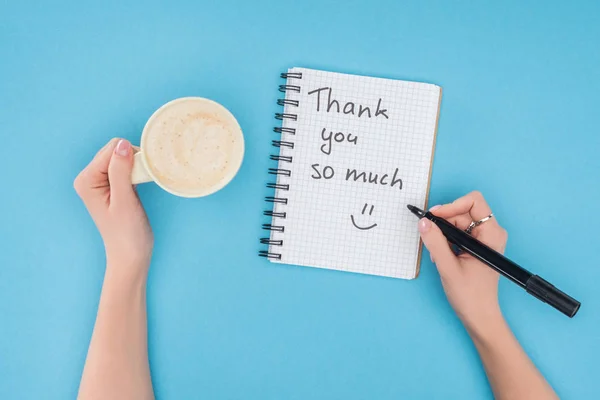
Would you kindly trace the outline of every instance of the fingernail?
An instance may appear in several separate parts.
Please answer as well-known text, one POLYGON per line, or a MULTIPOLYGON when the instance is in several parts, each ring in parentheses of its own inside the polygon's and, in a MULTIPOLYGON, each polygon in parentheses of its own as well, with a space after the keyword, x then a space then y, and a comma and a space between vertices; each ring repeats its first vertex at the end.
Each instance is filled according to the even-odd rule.
POLYGON ((418 228, 421 233, 425 233, 428 232, 431 227, 431 223, 428 219, 424 218, 423 218, 419 221, 418 226, 418 228))
POLYGON ((436 205, 432 207, 428 210, 431 211, 433 211, 439 208, 440 207, 442 206, 440 205, 436 205))
POLYGON ((115 149, 115 153, 120 156, 128 156, 131 149, 131 145, 127 140, 121 139, 118 143, 115 149))

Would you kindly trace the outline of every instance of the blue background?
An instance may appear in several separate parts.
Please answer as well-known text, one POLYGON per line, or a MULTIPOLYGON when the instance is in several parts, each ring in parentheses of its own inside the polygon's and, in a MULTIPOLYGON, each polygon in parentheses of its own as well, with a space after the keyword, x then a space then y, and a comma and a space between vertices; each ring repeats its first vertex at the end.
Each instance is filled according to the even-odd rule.
POLYGON ((510 236, 507 254, 582 301, 583 307, 572 321, 503 279, 500 285, 501 304, 508 320, 528 353, 563 398, 591 398, 599 394, 598 363, 600 356, 600 255, 598 248, 600 189, 600 135, 598 131, 600 10, 599 2, 504 2, 390 1, 298 2, 168 1, 40 2, 0 0, 0 211, 0 399, 74 399, 95 318, 104 270, 103 244, 72 186, 73 178, 113 135, 137 141, 145 121, 157 107, 174 98, 193 95, 209 97, 225 105, 237 116, 246 136, 246 158, 237 178, 219 194, 192 200, 173 197, 150 183, 139 188, 155 233, 156 243, 148 290, 150 360, 158 399, 343 399, 442 398, 479 399, 493 396, 473 346, 445 299, 436 270, 425 255, 419 279, 407 281, 272 264, 257 257, 267 174, 280 71, 297 66, 430 82, 444 87, 430 204, 447 202, 473 189, 481 189, 510 236))

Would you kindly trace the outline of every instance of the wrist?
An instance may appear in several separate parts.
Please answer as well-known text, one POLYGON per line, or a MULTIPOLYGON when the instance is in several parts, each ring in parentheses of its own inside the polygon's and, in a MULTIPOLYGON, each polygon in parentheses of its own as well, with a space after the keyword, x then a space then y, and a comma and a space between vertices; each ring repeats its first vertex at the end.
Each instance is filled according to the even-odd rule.
POLYGON ((131 286, 136 286, 145 285, 147 280, 149 267, 149 260, 133 260, 129 261, 112 259, 108 258, 105 273, 105 282, 108 282, 112 284, 119 284, 131 286))
POLYGON ((146 299, 147 281, 146 277, 138 274, 123 273, 116 268, 108 268, 116 265, 107 265, 107 267, 102 287, 102 292, 100 301, 103 305, 98 309, 109 310, 122 310, 119 312, 127 315, 132 311, 132 307, 137 308, 145 304, 146 299))
POLYGON ((497 335, 508 328, 504 318, 499 307, 486 312, 475 319, 467 321, 463 321, 464 326, 474 342, 485 343, 490 341, 497 335))

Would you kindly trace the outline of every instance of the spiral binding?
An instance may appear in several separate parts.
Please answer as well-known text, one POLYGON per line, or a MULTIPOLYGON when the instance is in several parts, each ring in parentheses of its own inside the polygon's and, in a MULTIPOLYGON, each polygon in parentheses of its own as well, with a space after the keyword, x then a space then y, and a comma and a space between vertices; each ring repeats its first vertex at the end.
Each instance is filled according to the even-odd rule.
MULTIPOLYGON (((281 178, 287 178, 291 177, 291 170, 281 167, 282 163, 293 163, 293 156, 278 154, 272 154, 269 159, 279 162, 277 168, 269 168, 268 173, 277 176, 277 182, 270 182, 265 185, 269 188, 277 190, 275 196, 269 196, 265 197, 265 202, 273 204, 273 210, 265 210, 263 214, 272 218, 272 223, 268 224, 263 224, 262 228, 271 232, 284 233, 286 227, 277 221, 286 219, 287 213, 280 210, 278 205, 288 205, 288 197, 281 197, 282 193, 291 189, 289 184, 280 182, 281 178), (275 207, 278 207, 276 212, 275 207)), ((300 93, 302 88, 293 81, 302 79, 302 72, 287 72, 280 75, 282 79, 287 79, 286 84, 279 85, 279 91, 286 94, 285 98, 277 100, 277 104, 281 106, 294 107, 299 107, 299 100, 287 98, 289 93, 300 93)), ((260 250, 258 255, 270 259, 281 260, 281 253, 271 251, 274 246, 283 246, 283 240, 278 238, 269 237, 260 239, 260 243, 269 246, 268 250, 260 250)), ((294 142, 281 138, 276 140, 272 140, 272 146, 279 149, 294 149, 294 142)), ((282 121, 298 121, 298 115, 290 112, 283 112, 281 113, 275 113, 275 119, 282 121)), ((296 128, 279 126, 272 129, 279 134, 296 135, 296 128)))
POLYGON ((300 93, 300 86, 294 85, 279 85, 279 91, 284 93, 289 91, 294 92, 300 93))
POLYGON ((267 196, 269 197, 265 197, 265 201, 269 202, 274 203, 286 204, 287 206, 288 199, 286 198, 275 197, 267 196))
POLYGON ((298 100, 286 99, 278 99, 277 102, 278 105, 283 106, 287 104, 290 105, 298 107, 299 106, 299 102, 298 100))
POLYGON ((296 131, 295 128, 283 127, 276 127, 272 130, 277 133, 285 133, 295 135, 296 131))
POLYGON ((262 226, 264 230, 276 231, 280 232, 284 232, 285 228, 284 226, 281 226, 269 224, 263 224, 262 226))
POLYGON ((270 159, 276 161, 282 161, 290 163, 293 161, 293 157, 289 156, 271 155, 270 154, 270 159))
POLYGON ((266 210, 263 213, 264 215, 274 217, 282 218, 286 218, 286 212, 277 212, 266 210))
POLYGON ((271 245, 282 246, 283 244, 283 240, 273 240, 266 238, 261 238, 260 240, 261 244, 266 244, 271 245))
POLYGON ((275 118, 279 120, 288 119, 295 121, 297 120, 297 116, 296 114, 282 113, 276 113, 275 116, 275 118))
POLYGON ((268 188, 277 189, 288 191, 290 185, 288 184, 269 183, 266 185, 268 188))
POLYGON ((294 148, 294 142, 276 140, 272 140, 272 145, 275 147, 283 147, 294 148))
POLYGON ((289 177, 291 176, 291 170, 279 168, 269 168, 269 174, 276 175, 281 175, 289 177))

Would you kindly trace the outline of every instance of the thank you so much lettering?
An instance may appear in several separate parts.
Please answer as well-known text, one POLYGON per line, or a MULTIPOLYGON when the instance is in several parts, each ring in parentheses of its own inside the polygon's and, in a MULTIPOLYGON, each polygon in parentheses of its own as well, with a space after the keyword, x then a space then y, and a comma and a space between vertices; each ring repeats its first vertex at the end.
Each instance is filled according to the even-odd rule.
MULTIPOLYGON (((388 110, 384 108, 382 98, 378 99, 377 104, 369 105, 358 104, 351 101, 345 103, 335 99, 333 94, 334 90, 330 87, 323 87, 309 91, 307 95, 316 97, 316 112, 341 113, 354 116, 361 119, 389 119, 388 110)), ((342 176, 345 181, 366 183, 380 185, 387 185, 392 188, 402 189, 403 184, 397 167, 392 173, 377 173, 370 171, 363 171, 352 168, 346 167, 342 176)), ((331 155, 339 145, 352 146, 359 146, 362 140, 359 132, 345 132, 339 131, 333 127, 322 127, 319 133, 321 140, 320 151, 327 156, 331 155)), ((332 179, 336 176, 336 169, 331 165, 315 163, 311 165, 311 178, 318 180, 323 179, 327 180, 332 179)))

